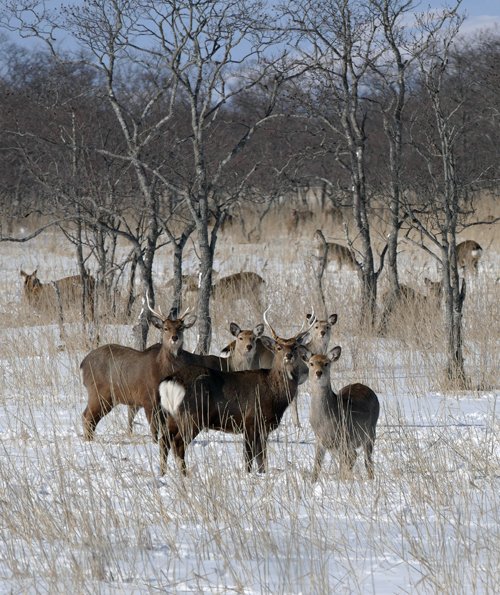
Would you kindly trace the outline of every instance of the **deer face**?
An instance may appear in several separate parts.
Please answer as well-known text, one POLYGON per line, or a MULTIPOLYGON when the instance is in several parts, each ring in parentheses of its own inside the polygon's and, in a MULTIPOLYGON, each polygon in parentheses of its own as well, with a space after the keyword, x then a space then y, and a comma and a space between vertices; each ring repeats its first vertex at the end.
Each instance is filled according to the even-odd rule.
POLYGON ((28 274, 22 270, 19 272, 24 279, 24 289, 25 295, 30 303, 36 300, 40 296, 40 292, 42 288, 42 284, 37 275, 37 268, 32 274, 28 274))
POLYGON ((256 348, 256 339, 261 336, 264 330, 264 326, 261 324, 257 325, 253 330, 241 330, 237 324, 233 322, 230 325, 230 332, 236 337, 235 350, 236 351, 243 355, 251 357, 255 354, 256 348))
POLYGON ((341 354, 341 347, 335 347, 327 355, 318 355, 320 354, 313 355, 309 358, 307 363, 309 371, 309 378, 312 383, 321 386, 330 386, 330 373, 331 365, 334 361, 338 360, 341 354))
POLYGON ((187 315, 178 319, 170 319, 172 318, 161 319, 153 314, 150 319, 152 323, 156 328, 160 329, 163 333, 162 341, 165 346, 175 354, 176 354, 182 349, 184 337, 184 331, 194 325, 196 321, 196 315, 187 315))

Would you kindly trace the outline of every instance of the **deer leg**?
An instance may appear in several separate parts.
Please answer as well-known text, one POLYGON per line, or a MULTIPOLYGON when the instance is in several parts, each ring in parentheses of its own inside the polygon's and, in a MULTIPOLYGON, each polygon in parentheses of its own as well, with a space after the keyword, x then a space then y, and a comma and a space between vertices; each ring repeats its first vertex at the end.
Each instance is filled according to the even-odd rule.
POLYGON ((106 414, 110 412, 113 407, 111 400, 105 400, 95 395, 95 398, 89 399, 89 402, 82 415, 83 421, 83 437, 85 441, 91 441, 94 439, 95 429, 98 423, 106 414))
MULTIPOLYGON (((160 413, 158 405, 151 407, 147 406, 145 410, 146 417, 150 426, 152 437, 154 442, 156 443, 158 442, 159 424, 159 417, 160 413)), ((135 408, 136 412, 139 408, 135 408)), ((129 412, 130 414, 130 407, 129 412)))
POLYGON ((316 482, 319 474, 326 451, 326 449, 317 442, 316 444, 314 464, 311 478, 313 483, 316 482))
POLYGON ((368 473, 368 477, 370 480, 374 479, 374 467, 372 458, 374 443, 371 439, 366 442, 364 446, 365 454, 365 467, 368 473))
POLYGON ((167 471, 168 459, 168 455, 171 447, 174 442, 174 438, 178 432, 178 427, 173 417, 162 412, 160 415, 160 436, 159 440, 160 460, 160 475, 164 475, 167 471))
POLYGON ((352 447, 345 444, 342 450, 340 460, 340 473, 341 479, 352 479, 353 475, 353 468, 355 464, 357 456, 357 451, 352 447))
POLYGON ((257 462, 258 468, 258 473, 265 473, 267 465, 267 437, 258 435, 255 441, 255 457, 257 462))
POLYGON ((183 431, 178 431, 173 440, 174 450, 178 465, 183 475, 187 477, 187 471, 185 457, 186 450, 189 445, 199 433, 199 430, 190 424, 187 429, 183 427, 183 431))

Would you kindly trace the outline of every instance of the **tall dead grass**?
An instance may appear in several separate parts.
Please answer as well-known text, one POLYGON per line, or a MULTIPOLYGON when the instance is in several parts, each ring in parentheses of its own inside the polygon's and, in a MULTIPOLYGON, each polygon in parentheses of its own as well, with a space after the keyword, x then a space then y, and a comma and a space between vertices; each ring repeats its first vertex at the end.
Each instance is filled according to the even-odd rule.
MULTIPOLYGON (((328 458, 317 485, 310 482, 315 441, 307 422, 309 404, 306 385, 299 396, 300 428, 294 426, 288 413, 269 441, 270 472, 264 477, 244 473, 242 437, 203 432, 188 449, 189 478, 182 478, 172 460, 166 477, 158 477, 159 456, 142 413, 134 436, 126 434, 126 412, 118 407, 100 422, 95 443, 82 442, 81 416, 86 400, 77 369, 87 349, 81 320, 67 320, 63 351, 56 321, 33 314, 20 299, 19 255, 12 254, 0 280, 0 449, 0 571, 4 588, 13 592, 87 593, 92 592, 233 592, 311 593, 346 592, 496 593, 500 585, 499 482, 500 470, 499 419, 492 393, 470 393, 470 411, 457 408, 462 395, 446 394, 441 378, 444 347, 440 308, 409 307, 393 319, 387 336, 380 338, 359 328, 358 279, 353 272, 326 271, 327 312, 340 314, 332 341, 344 350, 331 375, 334 389, 355 381, 366 383, 378 393, 382 409, 375 449, 375 481, 366 482, 362 465, 356 464, 354 482, 338 481, 337 462, 328 458)), ((307 257, 308 235, 300 235, 293 244, 273 238, 267 248, 261 244, 242 245, 238 250, 232 237, 222 238, 218 248, 227 273, 253 269, 266 279, 265 301, 271 306, 269 315, 277 331, 289 336, 298 331, 311 307, 310 290, 313 280, 307 257)), ((499 259, 495 253, 469 288, 464 315, 465 366, 475 386, 498 388, 498 284, 490 266, 499 259)), ((262 320, 262 312, 249 296, 231 294, 213 303, 213 353, 230 341, 229 321, 250 328, 262 320)), ((101 327, 101 341, 131 344, 130 327, 110 318, 101 327)), ((423 277, 430 272, 416 264, 403 272, 403 280, 423 291, 423 277)), ((66 261, 55 254, 46 257, 58 275, 66 274, 66 261)), ((161 304, 168 304, 167 278, 157 280, 161 304)), ((190 331, 186 346, 193 348, 197 337, 190 331)))

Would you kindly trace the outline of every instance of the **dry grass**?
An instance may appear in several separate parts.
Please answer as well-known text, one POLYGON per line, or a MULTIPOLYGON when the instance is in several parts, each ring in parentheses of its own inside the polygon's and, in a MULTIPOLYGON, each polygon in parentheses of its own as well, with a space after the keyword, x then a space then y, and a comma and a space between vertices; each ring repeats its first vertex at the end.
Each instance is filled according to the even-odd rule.
MULTIPOLYGON (((134 436, 127 436, 125 409, 117 408, 100 423, 95 443, 82 442, 81 416, 86 400, 77 369, 87 349, 81 324, 75 320, 66 324, 63 351, 56 321, 31 312, 21 300, 20 264, 36 266, 19 247, 1 245, 3 262, 7 263, 0 280, 0 420, 2 459, 0 470, 0 573, 5 591, 41 593, 141 593, 158 592, 369 593, 374 592, 463 593, 496 593, 500 586, 499 481, 500 473, 499 420, 493 393, 434 394, 442 389, 443 335, 439 309, 414 308, 395 317, 387 337, 381 339, 360 330, 357 322, 359 307, 357 278, 352 272, 326 272, 327 310, 340 314, 331 344, 340 344, 344 351, 331 376, 334 389, 357 380, 370 385, 379 395, 382 407, 375 450, 375 481, 366 481, 363 466, 357 463, 354 482, 338 481, 336 461, 328 458, 317 485, 310 483, 314 439, 307 422, 308 400, 303 388, 299 400, 302 427, 294 428, 288 413, 269 443, 270 472, 265 477, 244 474, 242 437, 204 432, 188 449, 189 478, 181 478, 172 460, 166 477, 158 478, 159 456, 142 413, 134 436)), ((298 331, 311 305, 308 289, 313 282, 306 247, 318 222, 312 222, 311 233, 298 236, 292 246, 275 235, 269 244, 244 244, 234 248, 237 235, 220 238, 218 266, 221 274, 253 269, 267 279, 265 301, 272 306, 270 317, 278 331, 288 336, 298 331)), ((477 281, 469 287, 464 318, 466 366, 475 386, 498 387, 499 299, 494 266, 500 256, 492 249, 477 281)), ((229 321, 251 329, 263 316, 251 296, 232 294, 213 305, 214 353, 230 340, 229 321)), ((47 271, 43 279, 73 273, 59 239, 52 244, 31 245, 47 271)), ((101 341, 131 344, 130 327, 114 323, 101 327, 101 341)), ((403 268, 403 280, 423 291, 424 265, 403 268)), ((161 256, 157 281, 165 310, 168 303, 166 255, 161 256)), ((187 335, 188 348, 195 346, 195 333, 187 335)), ((265 225, 279 230, 279 221, 270 219, 265 225)))

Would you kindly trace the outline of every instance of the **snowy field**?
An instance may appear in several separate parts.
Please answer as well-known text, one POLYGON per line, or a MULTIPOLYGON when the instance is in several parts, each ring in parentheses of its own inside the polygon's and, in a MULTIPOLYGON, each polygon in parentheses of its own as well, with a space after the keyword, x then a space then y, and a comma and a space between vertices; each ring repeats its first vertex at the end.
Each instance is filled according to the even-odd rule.
MULTIPOLYGON (((310 483, 315 438, 308 423, 308 384, 302 387, 299 399, 301 428, 294 427, 288 411, 269 443, 269 474, 244 473, 242 437, 213 432, 201 434, 188 449, 189 478, 183 479, 171 459, 168 473, 160 478, 158 448, 150 441, 148 425, 141 411, 132 437, 126 433, 126 409, 118 407, 98 425, 95 443, 82 442, 81 415, 87 400, 77 369, 85 353, 78 322, 66 324, 67 344, 60 350, 57 325, 26 321, 26 312, 19 304, 22 286, 18 268, 47 267, 55 277, 70 273, 70 255, 43 253, 42 244, 36 261, 19 247, 0 245, 2 259, 0 349, 0 593, 342 593, 456 593, 500 593, 500 420, 498 300, 494 258, 486 262, 482 270, 485 291, 478 282, 468 295, 472 305, 466 316, 466 364, 476 390, 458 394, 442 390, 436 378, 444 360, 436 342, 430 342, 428 328, 420 344, 397 338, 360 337, 350 333, 350 320, 355 316, 350 279, 335 277, 336 292, 329 293, 332 310, 340 314, 333 343, 343 346, 342 358, 333 364, 332 385, 337 389, 353 381, 365 382, 377 392, 382 406, 375 452, 375 479, 368 482, 360 455, 352 481, 339 481, 337 462, 328 456, 317 484, 310 483)), ((307 261, 284 265, 277 246, 262 257, 277 330, 289 335, 298 330, 310 302, 295 296, 307 274, 307 261)), ((234 304, 234 313, 217 313, 214 352, 228 342, 227 316, 246 325, 256 324, 247 304, 234 304)), ((103 333, 106 341, 132 342, 126 326, 108 325, 103 333)), ((251 270, 253 248, 241 258, 251 270)), ((221 272, 230 272, 229 258, 220 264, 221 272)), ((194 345, 195 335, 188 335, 188 347, 194 345)), ((167 266, 159 260, 158 276, 167 266)))

